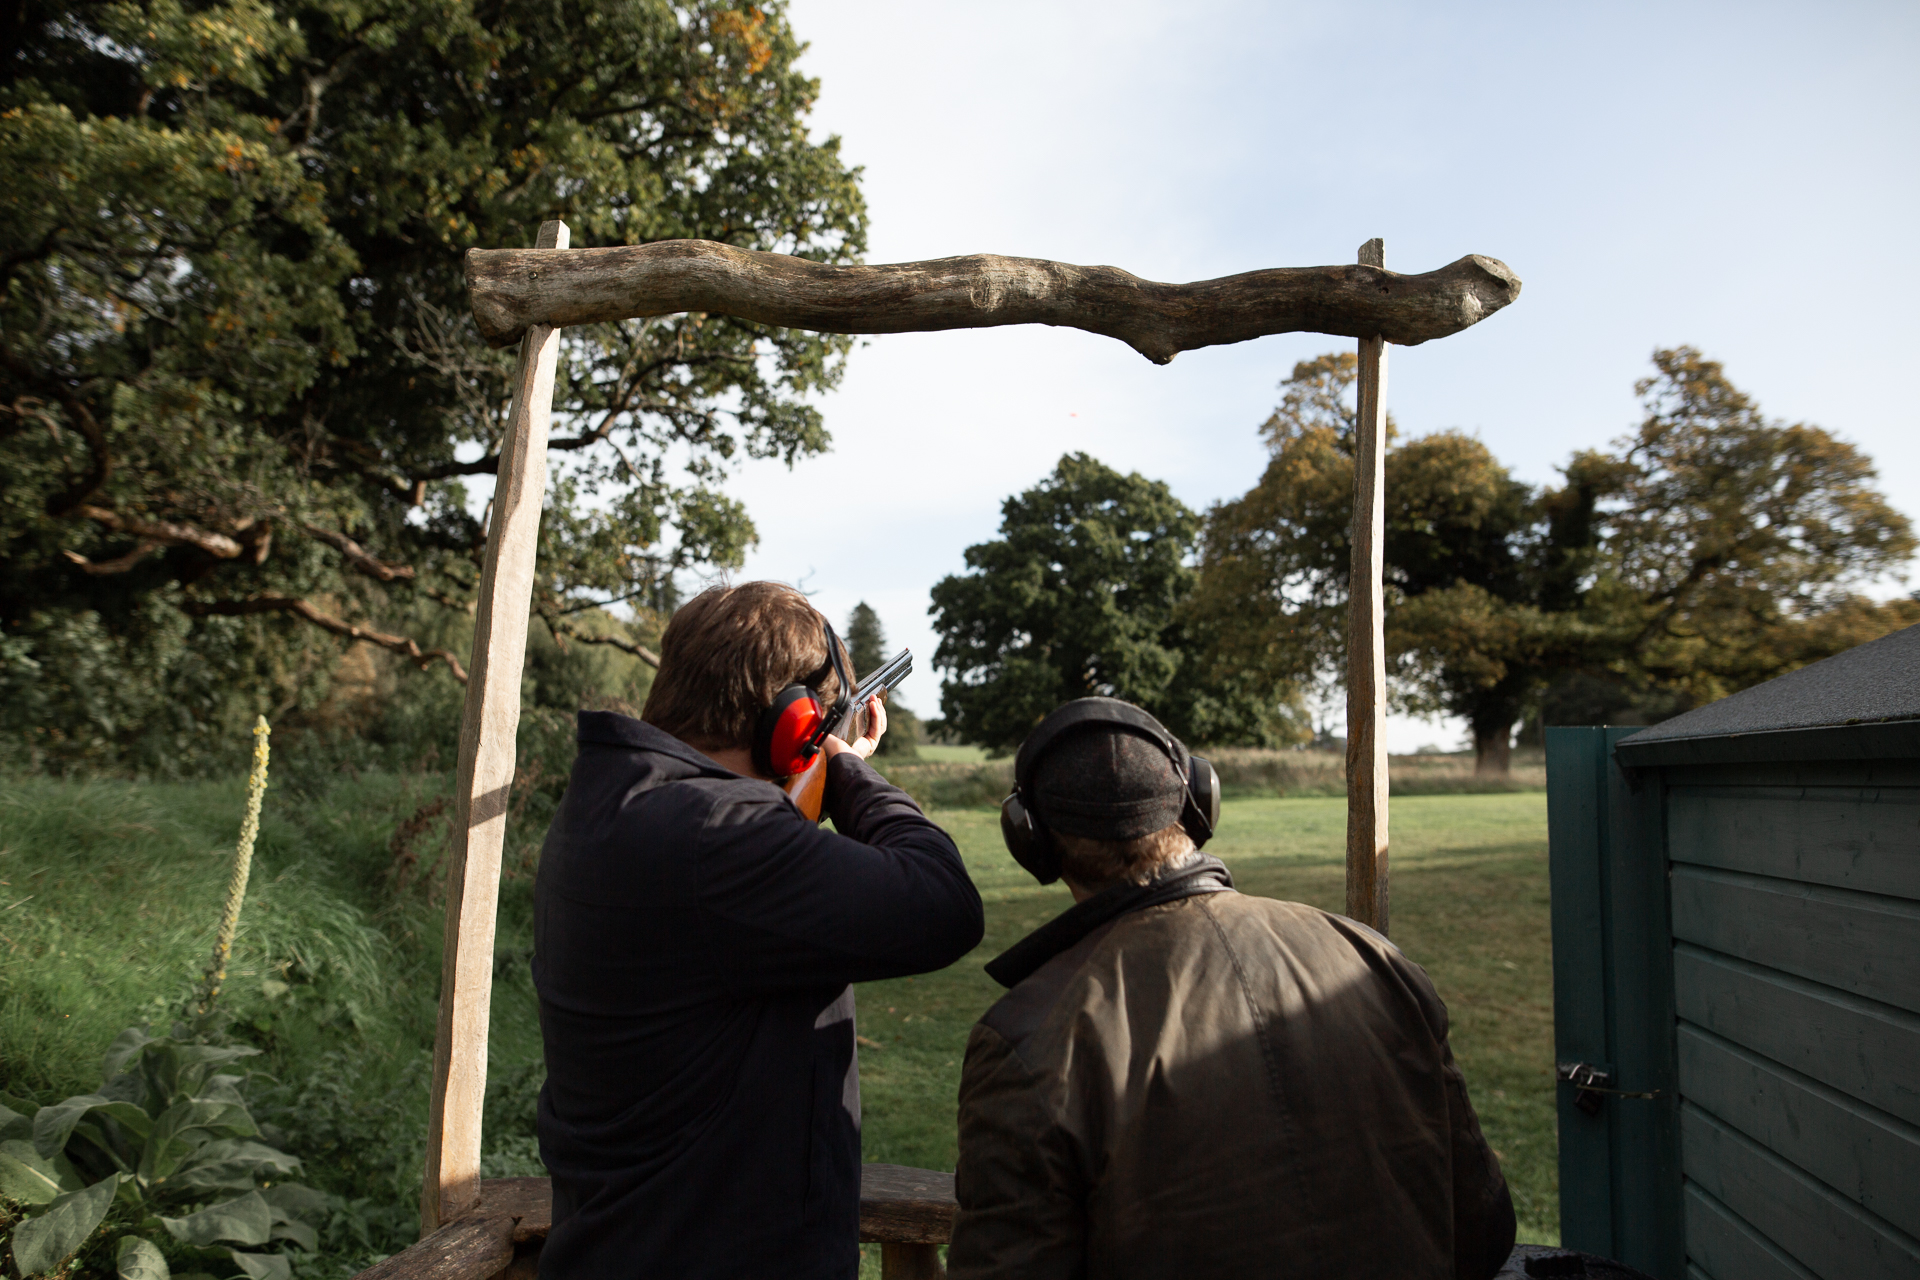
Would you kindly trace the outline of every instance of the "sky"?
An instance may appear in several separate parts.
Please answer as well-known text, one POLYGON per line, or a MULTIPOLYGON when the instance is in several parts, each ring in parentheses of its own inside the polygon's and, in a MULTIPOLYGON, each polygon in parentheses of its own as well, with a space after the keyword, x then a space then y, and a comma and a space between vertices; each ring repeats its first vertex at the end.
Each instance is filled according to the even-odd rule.
MULTIPOLYGON (((1897 508, 1920 515, 1920 435, 1910 388, 1920 332, 1920 239, 1913 234, 1920 164, 1920 4, 1608 4, 1048 3, 793 0, 789 18, 810 48, 800 65, 823 85, 812 123, 864 171, 873 264, 985 252, 1118 266, 1152 280, 1187 282, 1260 268, 1351 262, 1364 239, 1383 236, 1389 269, 1422 273, 1474 252, 1504 260, 1525 282, 1519 301, 1463 334, 1389 353, 1387 404, 1405 433, 1457 428, 1477 434, 1521 479, 1545 484, 1572 452, 1616 439, 1637 421, 1633 388, 1657 346, 1697 345, 1774 416, 1817 423, 1866 448, 1897 508)), ((1321 335, 1285 335, 1186 353, 1158 368, 1116 341, 1070 329, 1023 327, 863 339, 838 390, 820 399, 834 448, 794 467, 747 462, 731 483, 761 532, 742 574, 799 583, 837 624, 864 598, 918 663, 900 696, 923 715, 939 713, 927 592, 997 530, 1002 500, 1040 481, 1069 450, 1163 481, 1196 510, 1247 491, 1266 462, 1256 432, 1295 361, 1353 344, 1321 335)), ((1462 745, 1463 725, 1394 718, 1389 749, 1462 745)))

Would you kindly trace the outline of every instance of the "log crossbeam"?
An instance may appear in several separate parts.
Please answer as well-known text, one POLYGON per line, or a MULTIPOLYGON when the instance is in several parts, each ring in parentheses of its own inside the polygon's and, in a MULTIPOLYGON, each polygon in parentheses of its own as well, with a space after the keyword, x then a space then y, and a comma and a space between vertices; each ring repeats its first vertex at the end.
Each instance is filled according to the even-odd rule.
POLYGON ((483 338, 497 347, 513 343, 533 325, 565 326, 689 312, 714 313, 774 326, 847 334, 877 334, 1032 324, 1072 327, 1122 340, 1155 364, 1166 364, 1182 351, 1286 332, 1310 331, 1414 345, 1461 331, 1512 302, 1521 281, 1499 260, 1473 254, 1425 275, 1400 275, 1375 264, 1268 269, 1189 284, 1155 283, 1111 266, 1087 266, 986 254, 890 265, 835 266, 708 241, 676 240, 644 245, 567 250, 469 250, 465 272, 473 313, 483 338))

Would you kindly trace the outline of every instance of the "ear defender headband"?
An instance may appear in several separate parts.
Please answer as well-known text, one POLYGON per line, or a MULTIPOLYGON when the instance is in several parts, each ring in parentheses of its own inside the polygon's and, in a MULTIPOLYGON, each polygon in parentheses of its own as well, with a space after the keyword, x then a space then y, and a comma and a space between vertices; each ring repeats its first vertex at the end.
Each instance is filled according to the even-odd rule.
POLYGON ((1207 760, 1193 755, 1152 716, 1135 706, 1110 698, 1089 698, 1073 701, 1051 713, 1027 738, 1015 759, 1015 790, 1002 802, 1001 829, 1007 848, 1017 862, 1043 885, 1058 880, 1062 867, 1062 852, 1052 833, 1042 824, 1030 798, 1040 761, 1051 748, 1069 734, 1092 727, 1106 726, 1133 732, 1159 745, 1186 783, 1180 823, 1197 848, 1204 846, 1213 834, 1219 817, 1220 793, 1218 775, 1207 760))
MULTIPOLYGON (((830 666, 838 678, 839 691, 831 708, 823 710, 816 692, 806 683, 789 684, 776 695, 771 705, 759 714, 751 747, 755 767, 766 776, 779 778, 802 772, 819 750, 832 725, 839 722, 849 708, 853 682, 832 624, 823 621, 830 666)), ((824 675, 825 667, 814 678, 824 675)))

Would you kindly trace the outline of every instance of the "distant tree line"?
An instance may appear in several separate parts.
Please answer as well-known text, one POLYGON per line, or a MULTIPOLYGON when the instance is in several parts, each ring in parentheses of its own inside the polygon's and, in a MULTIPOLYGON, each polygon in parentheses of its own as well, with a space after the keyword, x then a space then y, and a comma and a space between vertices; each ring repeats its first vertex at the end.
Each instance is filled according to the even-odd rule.
MULTIPOLYGON (((1876 491, 1870 459, 1820 427, 1772 421, 1701 352, 1684 347, 1654 353, 1654 373, 1637 384, 1643 421, 1609 449, 1576 453, 1554 486, 1518 482, 1479 439, 1451 430, 1400 440, 1390 424, 1386 477, 1387 644, 1397 707, 1414 713, 1450 712, 1468 721, 1480 770, 1505 773, 1515 726, 1535 735, 1542 724, 1654 722, 1920 620, 1920 600, 1873 601, 1861 588, 1904 567, 1916 548, 1911 524, 1876 491)), ((1311 704, 1337 698, 1344 663, 1353 467, 1355 357, 1332 353, 1296 366, 1262 432, 1272 455, 1260 482, 1242 497, 1195 514, 1161 484, 1070 453, 1042 483, 1004 503, 1000 538, 966 550, 968 572, 943 579, 932 591, 946 733, 998 750, 1010 750, 1051 706, 1095 692, 1138 701, 1194 742, 1259 745, 1301 743, 1312 735, 1311 704)))

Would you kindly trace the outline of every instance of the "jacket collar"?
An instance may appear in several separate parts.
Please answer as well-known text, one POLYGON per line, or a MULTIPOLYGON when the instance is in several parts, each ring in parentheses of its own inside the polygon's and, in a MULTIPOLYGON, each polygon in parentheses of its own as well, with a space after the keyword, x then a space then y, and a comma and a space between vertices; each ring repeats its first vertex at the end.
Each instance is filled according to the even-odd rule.
POLYGON ((577 741, 581 746, 596 745, 644 751, 669 757, 692 766, 705 775, 724 777, 740 776, 684 742, 641 720, 613 712, 584 710, 577 713, 577 741))
POLYGON ((1012 988, 1034 973, 1055 956, 1071 948, 1096 929, 1124 914, 1192 896, 1232 890, 1234 884, 1225 863, 1210 855, 1199 854, 1168 869, 1144 884, 1116 884, 1072 907, 984 966, 987 973, 1004 987, 1012 988))

